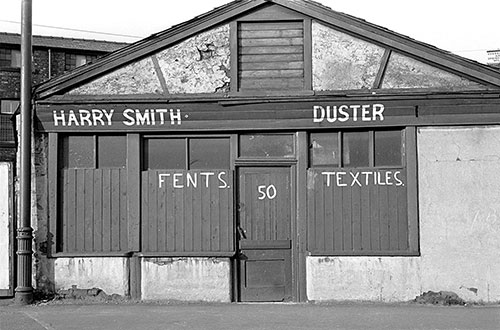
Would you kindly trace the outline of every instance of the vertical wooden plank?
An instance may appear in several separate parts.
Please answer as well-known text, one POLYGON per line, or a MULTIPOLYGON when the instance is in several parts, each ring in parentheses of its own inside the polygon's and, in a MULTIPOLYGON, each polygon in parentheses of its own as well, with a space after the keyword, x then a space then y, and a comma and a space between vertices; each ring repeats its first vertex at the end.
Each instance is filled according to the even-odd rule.
MULTIPOLYGON (((178 203, 177 194, 182 192, 182 189, 177 189, 172 186, 164 187, 160 190, 164 190, 163 197, 163 202, 165 205, 165 227, 166 247, 165 251, 176 251, 177 242, 183 234, 183 233, 179 231, 178 224, 175 219, 180 217, 174 215, 175 210, 179 207, 178 203)), ((177 251, 183 251, 182 247, 181 249, 177 251)), ((164 214, 161 211, 160 214, 164 214)))
POLYGON ((370 211, 371 243, 371 251, 381 251, 380 238, 380 223, 379 192, 379 186, 372 184, 370 187, 370 211))
POLYGON ((352 251, 353 248, 352 243, 352 204, 351 191, 351 187, 347 186, 341 187, 342 193, 343 198, 342 203, 343 241, 343 251, 352 251))
MULTIPOLYGON (((316 219, 316 209, 315 205, 316 201, 316 190, 317 180, 321 179, 321 177, 317 177, 315 171, 312 169, 308 169, 307 172, 307 251, 312 252, 318 250, 316 243, 315 237, 316 219)), ((300 185, 298 188, 300 189, 300 185)))
POLYGON ((93 236, 94 230, 93 226, 94 222, 93 220, 94 208, 93 197, 94 189, 93 185, 94 181, 93 175, 94 169, 84 169, 84 196, 83 200, 84 206, 84 251, 89 252, 95 251, 93 244, 93 236))
POLYGON ((324 243, 324 247, 323 251, 334 252, 334 242, 335 238, 334 231, 334 191, 333 186, 327 187, 325 182, 323 182, 324 195, 324 243))
POLYGON ((389 212, 388 193, 388 189, 386 185, 380 185, 379 190, 380 226, 380 247, 382 251, 386 251, 390 249, 389 234, 389 212))
POLYGON ((148 251, 148 247, 149 223, 149 175, 149 171, 142 171, 141 176, 141 251, 148 251))
POLYGON ((417 177, 418 179, 417 166, 417 132, 415 127, 407 127, 405 131, 406 150, 405 148, 407 170, 406 175, 408 218, 409 248, 411 252, 419 252, 419 239, 418 216, 418 184, 417 177))
POLYGON ((211 231, 211 226, 210 209, 211 207, 210 186, 214 185, 215 181, 213 176, 205 178, 208 182, 208 187, 204 185, 198 189, 200 191, 201 203, 201 211, 202 233, 202 251, 210 251, 211 231))
POLYGON ((94 172, 94 180, 93 189, 94 187, 93 202, 94 206, 93 207, 94 211, 93 216, 94 233, 93 234, 93 245, 95 251, 102 251, 103 246, 102 243, 102 236, 103 228, 102 224, 103 218, 102 209, 103 205, 102 200, 102 188, 103 190, 102 181, 102 170, 96 169, 94 172))
POLYGON ((370 186, 364 186, 360 188, 361 190, 361 250, 367 251, 371 250, 371 232, 370 217, 371 211, 370 190, 370 186))
POLYGON ((173 222, 175 227, 174 232, 175 239, 173 247, 175 251, 185 251, 185 227, 184 229, 185 220, 184 211, 185 213, 184 200, 184 189, 171 189, 171 195, 175 202, 175 207, 172 211, 172 217, 171 221, 173 222))
POLYGON ((115 169, 110 169, 111 175, 111 251, 120 251, 120 201, 119 170, 115 169))
POLYGON ((388 191, 389 225, 389 248, 392 252, 398 250, 399 242, 398 214, 398 203, 397 186, 387 186, 388 191))
MULTIPOLYGON (((222 201, 223 195, 221 190, 218 184, 214 184, 210 186, 210 240, 210 251, 220 251, 220 219, 220 201, 222 201)), ((218 176, 221 171, 217 171, 215 175, 218 176)))
POLYGON ((354 184, 351 188, 351 194, 352 216, 352 247, 354 251, 360 251, 361 249, 361 207, 361 189, 358 184, 354 184))
POLYGON ((312 77, 312 20, 309 18, 304 18, 304 25, 303 29, 304 33, 304 88, 306 90, 313 90, 312 77))
POLYGON ((62 171, 59 171, 58 150, 58 133, 48 133, 48 167, 47 171, 48 181, 48 212, 49 232, 52 236, 52 244, 49 244, 49 254, 53 254, 62 251, 61 246, 64 239, 63 222, 57 220, 60 219, 64 219, 64 215, 60 211, 59 196, 63 196, 64 201, 64 195, 59 192, 59 180, 58 173, 61 173, 61 181, 65 179, 62 171))
POLYGON ((343 221, 343 192, 342 187, 338 187, 335 183, 331 182, 331 188, 333 191, 333 227, 334 233, 333 231, 334 241, 334 251, 343 251, 344 244, 343 239, 343 230, 344 226, 343 221))
POLYGON ((120 245, 119 251, 124 252, 129 252, 128 241, 128 234, 129 230, 128 219, 128 201, 127 197, 128 193, 127 176, 127 169, 117 169, 119 176, 119 197, 120 195, 119 206, 120 210, 119 211, 120 242, 119 247, 120 245))
MULTIPOLYGON (((185 251, 195 251, 194 234, 195 230, 194 227, 196 224, 194 220, 193 201, 193 187, 189 187, 180 191, 184 192, 183 193, 183 207, 185 228, 184 231, 185 242, 184 243, 185 251)), ((179 210, 177 210, 175 214, 176 214, 176 218, 180 218, 179 210)))
POLYGON ((189 188, 191 191, 193 196, 192 201, 191 208, 193 211, 193 241, 194 251, 202 251, 202 231, 203 227, 202 218, 202 189, 197 189, 189 188))
POLYGON ((140 138, 140 134, 127 134, 127 219, 128 225, 128 247, 130 251, 140 251, 140 233, 141 219, 140 215, 141 205, 141 179, 140 156, 141 158, 140 138))
POLYGON ((65 187, 66 191, 65 202, 66 216, 64 223, 68 223, 67 224, 65 239, 65 252, 75 252, 76 250, 76 188, 77 184, 76 179, 76 169, 67 169, 64 171, 67 178, 66 183, 67 187, 65 187))
POLYGON ((324 236, 325 228, 325 189, 328 189, 325 182, 324 177, 319 175, 317 187, 316 185, 315 190, 315 205, 316 211, 315 234, 315 244, 316 248, 320 251, 325 251, 325 240, 324 236))
POLYGON ((109 169, 102 169, 102 182, 103 186, 102 193, 102 217, 103 221, 102 232, 103 251, 107 252, 111 251, 111 210, 111 173, 109 169))
POLYGON ((148 193, 149 203, 149 227, 148 231, 149 235, 147 239, 148 241, 148 251, 153 252, 158 251, 157 237, 158 227, 158 212, 157 197, 159 186, 158 179, 158 175, 162 172, 155 170, 149 171, 149 189, 148 193))
MULTIPOLYGON (((408 221, 407 214, 408 216, 407 203, 407 192, 405 186, 397 186, 398 218, 398 237, 399 235, 398 249, 402 251, 408 251, 408 221)), ((406 175, 403 175, 403 182, 407 182, 406 175)), ((404 171, 401 172, 404 173, 404 171)))
POLYGON ((85 248, 85 185, 85 169, 76 169, 76 198, 75 202, 76 208, 76 219, 75 217, 76 225, 76 251, 83 252, 85 248))
POLYGON ((383 80, 389 59, 391 54, 391 50, 389 49, 385 49, 377 75, 374 82, 373 87, 374 89, 378 89, 381 88, 383 80))
POLYGON ((173 186, 168 185, 164 185, 160 188, 158 184, 156 197, 157 205, 157 231, 157 251, 167 251, 167 232, 172 233, 174 232, 174 227, 172 222, 168 222, 167 215, 167 209, 175 207, 175 201, 171 197, 170 192, 171 186, 173 190, 173 186))

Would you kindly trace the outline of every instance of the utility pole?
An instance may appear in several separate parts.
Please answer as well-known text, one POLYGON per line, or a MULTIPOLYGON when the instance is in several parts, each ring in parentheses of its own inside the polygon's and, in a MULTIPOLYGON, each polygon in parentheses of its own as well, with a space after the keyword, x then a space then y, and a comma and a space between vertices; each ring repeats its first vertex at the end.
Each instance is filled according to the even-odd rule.
POLYGON ((17 286, 15 290, 15 303, 24 305, 29 304, 33 301, 32 272, 32 237, 33 239, 31 224, 31 130, 32 122, 31 99, 32 71, 32 0, 22 0, 21 23, 21 116, 20 139, 20 217, 19 226, 17 230, 17 286))

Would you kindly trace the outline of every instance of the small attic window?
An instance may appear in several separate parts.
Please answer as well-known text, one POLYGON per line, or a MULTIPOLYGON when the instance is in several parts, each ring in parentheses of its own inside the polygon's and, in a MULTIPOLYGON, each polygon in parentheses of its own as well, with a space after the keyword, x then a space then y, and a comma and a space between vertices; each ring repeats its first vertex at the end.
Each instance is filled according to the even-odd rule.
POLYGON ((65 53, 65 70, 68 71, 91 62, 95 61, 98 57, 97 55, 85 55, 69 53, 65 53))

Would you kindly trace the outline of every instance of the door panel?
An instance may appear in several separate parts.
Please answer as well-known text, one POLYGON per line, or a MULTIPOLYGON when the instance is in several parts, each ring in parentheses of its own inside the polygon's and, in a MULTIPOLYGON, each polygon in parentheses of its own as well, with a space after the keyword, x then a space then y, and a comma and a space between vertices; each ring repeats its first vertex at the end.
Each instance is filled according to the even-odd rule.
POLYGON ((239 170, 238 236, 239 242, 239 284, 241 301, 286 301, 292 299, 291 207, 292 187, 290 177, 290 168, 284 167, 246 167, 239 170))

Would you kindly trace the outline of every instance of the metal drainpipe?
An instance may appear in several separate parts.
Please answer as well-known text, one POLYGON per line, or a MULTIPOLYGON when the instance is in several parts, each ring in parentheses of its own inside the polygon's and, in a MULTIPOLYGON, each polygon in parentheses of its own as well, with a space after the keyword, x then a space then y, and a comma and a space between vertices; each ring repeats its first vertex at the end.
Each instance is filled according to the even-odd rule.
POLYGON ((32 71, 32 0, 22 0, 22 10, 21 14, 22 18, 21 31, 21 94, 20 161, 20 220, 17 232, 17 286, 15 290, 15 302, 22 305, 30 304, 33 300, 32 273, 32 240, 33 238, 31 224, 31 128, 32 124, 31 99, 32 71))
POLYGON ((52 75, 51 74, 52 69, 51 58, 51 48, 48 48, 48 79, 50 79, 52 75))

